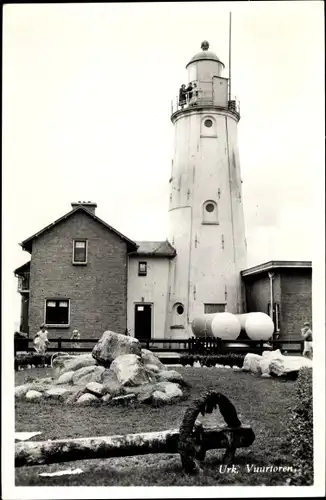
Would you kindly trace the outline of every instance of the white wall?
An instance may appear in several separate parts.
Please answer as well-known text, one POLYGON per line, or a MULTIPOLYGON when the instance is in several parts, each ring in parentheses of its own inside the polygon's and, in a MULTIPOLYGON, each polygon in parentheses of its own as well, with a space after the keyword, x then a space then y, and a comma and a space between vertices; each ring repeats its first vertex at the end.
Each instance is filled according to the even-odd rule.
POLYGON ((130 331, 130 335, 134 337, 134 318, 135 304, 143 302, 152 304, 152 338, 165 338, 165 326, 167 309, 168 293, 169 259, 162 257, 130 256, 129 260, 128 279, 127 312, 127 324, 130 331), (147 262, 147 276, 138 276, 138 261, 147 262))

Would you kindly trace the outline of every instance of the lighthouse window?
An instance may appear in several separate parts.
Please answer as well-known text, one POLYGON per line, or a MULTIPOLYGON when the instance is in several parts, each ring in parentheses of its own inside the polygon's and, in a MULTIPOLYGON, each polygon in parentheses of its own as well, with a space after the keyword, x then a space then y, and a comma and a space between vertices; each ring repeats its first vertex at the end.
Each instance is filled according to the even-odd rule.
POLYGON ((214 211, 215 207, 212 203, 207 203, 205 208, 207 212, 211 213, 212 212, 214 211))
POLYGON ((184 311, 184 309, 183 305, 179 304, 176 309, 177 313, 180 315, 182 315, 184 311))
POLYGON ((205 126, 209 128, 212 127, 213 123, 211 119, 206 119, 204 123, 205 126))
POLYGON ((218 224, 218 208, 217 203, 213 200, 207 200, 207 201, 203 203, 203 219, 202 223, 205 224, 218 224))

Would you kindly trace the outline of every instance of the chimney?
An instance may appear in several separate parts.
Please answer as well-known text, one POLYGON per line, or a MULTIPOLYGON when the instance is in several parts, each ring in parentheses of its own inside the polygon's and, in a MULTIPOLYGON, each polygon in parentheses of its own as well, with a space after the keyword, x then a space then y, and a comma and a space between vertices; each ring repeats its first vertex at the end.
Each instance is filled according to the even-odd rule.
POLYGON ((98 205, 94 202, 88 201, 79 201, 77 202, 70 203, 73 210, 79 206, 81 206, 94 214, 95 214, 95 210, 97 206, 98 205))

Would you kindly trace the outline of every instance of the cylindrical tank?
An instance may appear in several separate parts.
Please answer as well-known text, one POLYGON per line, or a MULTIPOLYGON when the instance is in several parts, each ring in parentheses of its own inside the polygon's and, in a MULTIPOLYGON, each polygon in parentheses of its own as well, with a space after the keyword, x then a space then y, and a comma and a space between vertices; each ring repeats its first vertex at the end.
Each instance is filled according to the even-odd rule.
POLYGON ((267 314, 260 312, 251 312, 253 313, 239 314, 235 315, 238 320, 242 330, 244 330, 249 338, 253 340, 267 340, 272 337, 274 330, 274 324, 271 318, 267 314))
POLYGON ((241 328, 240 324, 235 315, 225 312, 224 313, 206 314, 202 316, 195 318, 192 323, 192 331, 196 337, 213 337, 223 339, 231 340, 235 340, 238 336, 240 332, 241 328))
POLYGON ((215 314, 211 325, 211 329, 214 337, 227 340, 235 340, 239 336, 241 329, 240 323, 234 315, 225 311, 224 313, 217 313, 215 314))
POLYGON ((205 315, 197 317, 193 320, 192 325, 192 330, 196 338, 197 337, 213 337, 213 335, 211 327, 212 322, 216 314, 205 314, 205 315))

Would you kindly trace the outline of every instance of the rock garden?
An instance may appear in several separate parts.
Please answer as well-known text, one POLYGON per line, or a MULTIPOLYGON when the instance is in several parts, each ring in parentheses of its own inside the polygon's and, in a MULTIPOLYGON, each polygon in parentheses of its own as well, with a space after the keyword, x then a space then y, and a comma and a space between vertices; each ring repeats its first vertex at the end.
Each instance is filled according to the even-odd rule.
POLYGON ((173 402, 185 396, 186 384, 181 374, 174 370, 168 370, 150 350, 142 349, 138 339, 107 331, 102 336, 91 353, 80 355, 71 355, 63 353, 56 353, 52 358, 53 377, 40 378, 16 387, 15 392, 16 398, 23 398, 30 401, 48 398, 54 398, 62 400, 67 404, 83 405, 88 404, 115 404, 134 400, 155 406, 173 402))

